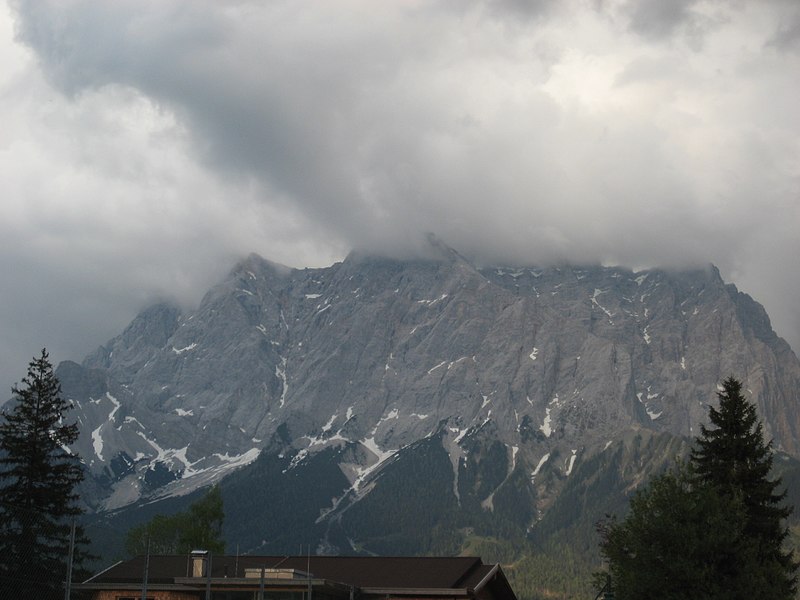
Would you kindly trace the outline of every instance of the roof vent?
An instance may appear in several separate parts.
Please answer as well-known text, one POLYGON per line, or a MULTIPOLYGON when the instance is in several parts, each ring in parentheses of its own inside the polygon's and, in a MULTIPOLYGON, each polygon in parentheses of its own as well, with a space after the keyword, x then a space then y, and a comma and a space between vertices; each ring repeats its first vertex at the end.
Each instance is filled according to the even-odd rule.
POLYGON ((193 550, 191 553, 192 577, 207 577, 208 559, 208 551, 202 550, 193 550))

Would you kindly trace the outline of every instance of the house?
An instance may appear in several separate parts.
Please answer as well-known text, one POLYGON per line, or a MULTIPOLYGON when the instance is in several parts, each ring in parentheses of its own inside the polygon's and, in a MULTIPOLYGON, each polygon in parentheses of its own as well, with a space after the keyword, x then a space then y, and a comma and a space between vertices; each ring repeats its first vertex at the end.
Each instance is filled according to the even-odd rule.
POLYGON ((188 555, 141 556, 115 564, 80 584, 73 585, 72 590, 88 592, 91 600, 141 600, 145 569, 147 573, 145 594, 148 600, 204 600, 207 596, 213 600, 383 600, 517 600, 499 564, 485 564, 477 557, 364 557, 342 556, 213 556, 206 552, 196 551, 188 555))

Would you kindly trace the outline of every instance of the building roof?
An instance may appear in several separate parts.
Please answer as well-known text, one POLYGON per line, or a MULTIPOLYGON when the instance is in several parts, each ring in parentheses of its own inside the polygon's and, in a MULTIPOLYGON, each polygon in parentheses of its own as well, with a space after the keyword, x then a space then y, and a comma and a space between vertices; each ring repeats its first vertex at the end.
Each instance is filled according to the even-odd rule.
MULTIPOLYGON (((472 595, 488 585, 496 590, 493 596, 511 600, 517 600, 498 565, 484 564, 478 557, 364 557, 342 556, 240 556, 221 555, 212 557, 211 579, 217 580, 245 578, 245 569, 269 569, 292 570, 314 579, 359 588, 366 593, 398 593, 426 590, 432 594, 447 590, 457 590, 466 595, 472 595)), ((187 555, 150 555, 148 570, 148 586, 186 583, 191 574, 191 557, 187 555)), ((97 589, 141 583, 145 566, 145 557, 138 556, 130 560, 118 563, 85 581, 87 588, 97 589)))

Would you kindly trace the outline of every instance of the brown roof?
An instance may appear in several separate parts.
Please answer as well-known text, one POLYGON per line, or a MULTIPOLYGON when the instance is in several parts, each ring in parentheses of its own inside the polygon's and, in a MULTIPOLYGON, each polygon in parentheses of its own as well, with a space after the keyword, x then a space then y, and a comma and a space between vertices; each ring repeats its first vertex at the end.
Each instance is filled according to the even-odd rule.
MULTIPOLYGON (((245 568, 271 568, 292 569, 310 573, 313 578, 329 580, 362 588, 429 589, 453 589, 474 588, 492 569, 494 565, 484 565, 479 557, 363 557, 341 556, 238 556, 213 556, 211 577, 243 577, 245 568)), ((189 555, 150 556, 148 579, 150 583, 169 583, 189 575, 190 564, 189 555)), ((119 563, 91 578, 90 583, 121 583, 141 581, 144 570, 144 556, 138 556, 133 559, 119 563)))

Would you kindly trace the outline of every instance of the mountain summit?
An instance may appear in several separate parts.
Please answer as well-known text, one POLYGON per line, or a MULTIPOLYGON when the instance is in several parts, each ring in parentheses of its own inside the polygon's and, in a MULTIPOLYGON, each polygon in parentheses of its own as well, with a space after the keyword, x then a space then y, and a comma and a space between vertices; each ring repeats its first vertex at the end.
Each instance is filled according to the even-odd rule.
POLYGON ((425 452, 451 506, 474 505, 479 511, 500 513, 504 502, 528 504, 513 517, 520 526, 533 527, 578 467, 633 432, 681 437, 696 435, 722 379, 735 374, 758 407, 775 447, 796 455, 800 449, 800 364, 789 346, 774 333, 762 306, 724 281, 715 267, 686 271, 651 270, 638 272, 613 267, 479 268, 446 247, 435 258, 401 261, 355 254, 328 268, 292 270, 252 255, 242 261, 188 313, 162 303, 142 311, 121 334, 78 363, 62 362, 57 372, 66 395, 75 401, 82 430, 77 448, 93 477, 97 510, 117 509, 137 501, 186 494, 257 461, 277 478, 295 475, 326 457, 331 486, 310 513, 319 527, 347 523, 347 512, 370 495, 379 498, 381 483, 410 464, 412 454, 425 452))

